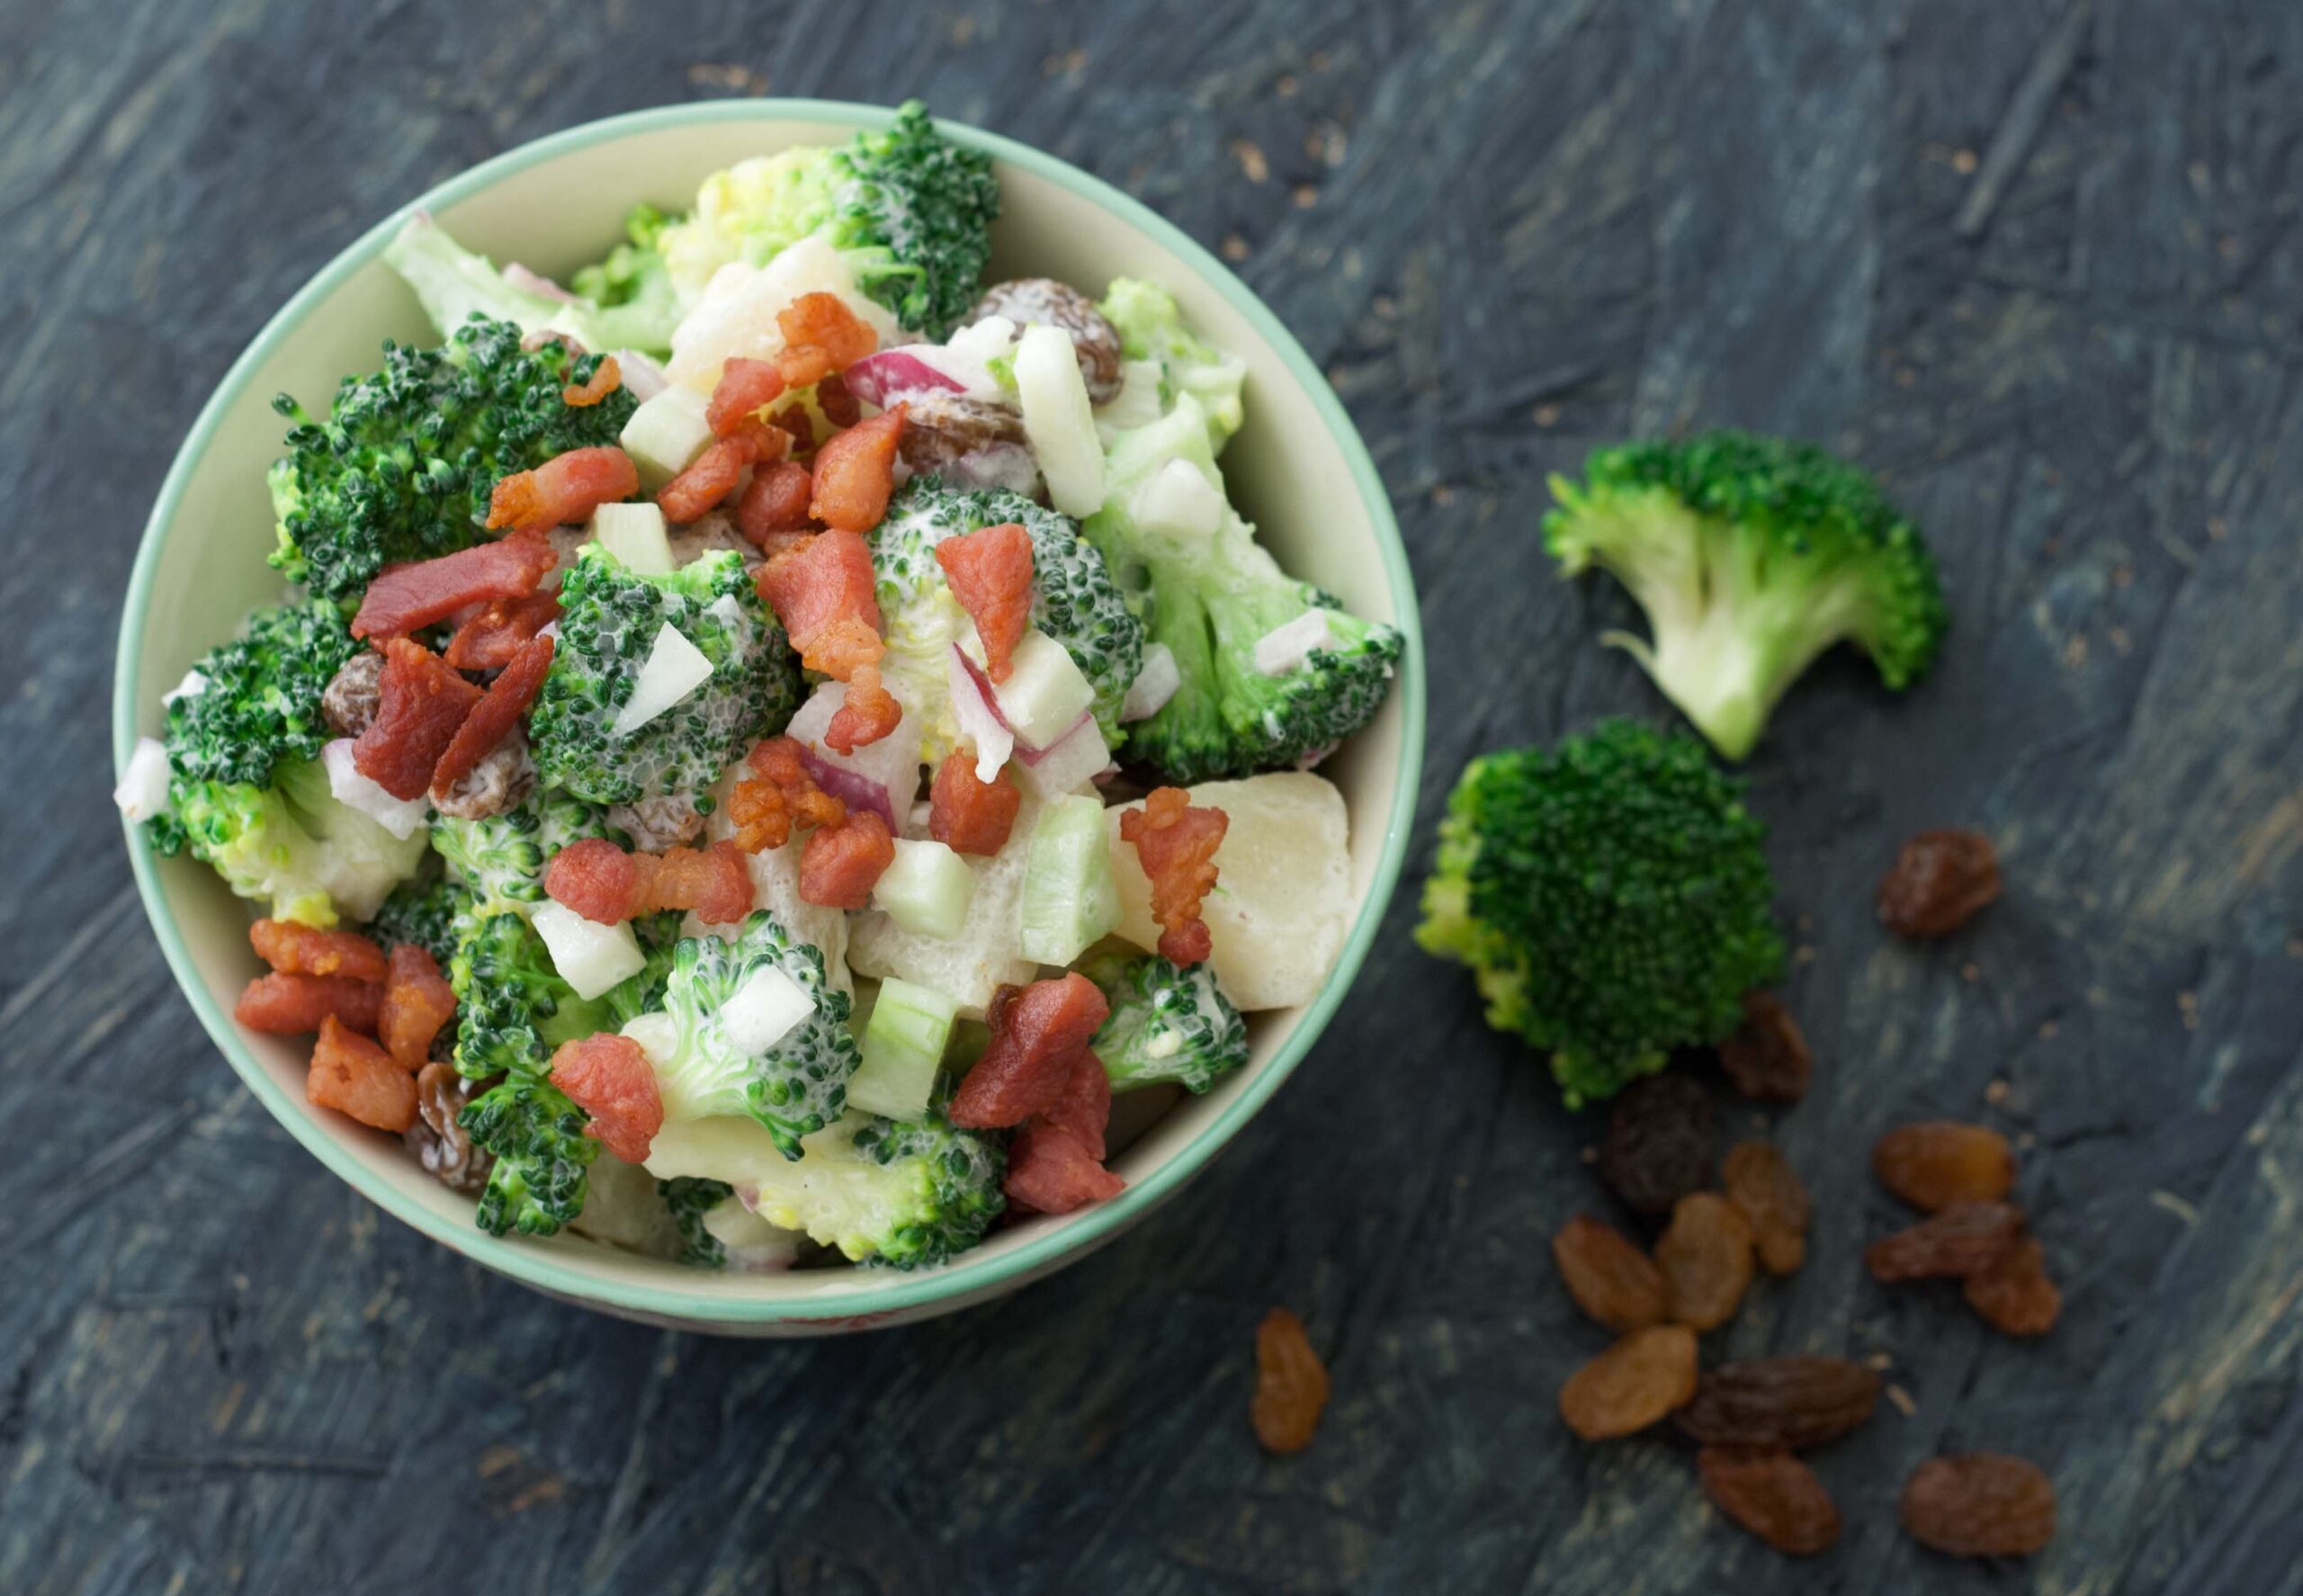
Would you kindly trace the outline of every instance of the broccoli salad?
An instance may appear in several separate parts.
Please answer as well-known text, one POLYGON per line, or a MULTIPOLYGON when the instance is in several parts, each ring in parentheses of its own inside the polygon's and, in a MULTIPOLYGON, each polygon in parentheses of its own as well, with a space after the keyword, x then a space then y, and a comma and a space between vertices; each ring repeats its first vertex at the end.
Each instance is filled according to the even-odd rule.
POLYGON ((345 380, 326 407, 276 401, 291 426, 269 481, 284 593, 190 670, 129 764, 115 799, 160 855, 190 854, 252 904, 256 975, 235 1010, 249 1030, 310 1039, 309 1101, 403 1142, 492 1234, 574 1233, 701 1269, 936 1265, 980 1242, 1003 1214, 1061 1214, 1116 1196, 1114 1095, 1145 1093, 1133 1126, 1245 1063, 1249 1013, 1310 1000, 1340 953, 1350 907, 1343 800, 1313 767, 1382 707, 1402 638, 1284 570, 1232 503, 1221 457, 1246 417, 1245 363, 1204 339, 1156 282, 984 281, 999 193, 989 157, 946 140, 915 102, 884 132, 743 160, 707 177, 682 212, 639 205, 605 258, 559 280, 483 257, 417 213, 385 250, 439 336, 345 380))

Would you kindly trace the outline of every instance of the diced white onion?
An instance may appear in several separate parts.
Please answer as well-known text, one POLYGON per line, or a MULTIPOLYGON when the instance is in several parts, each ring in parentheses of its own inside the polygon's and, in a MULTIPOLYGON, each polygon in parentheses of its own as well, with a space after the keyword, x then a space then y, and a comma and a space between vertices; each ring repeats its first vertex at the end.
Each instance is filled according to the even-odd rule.
POLYGON ((650 502, 603 504, 595 510, 589 528, 594 540, 634 575, 651 577, 670 576, 676 568, 669 545, 666 521, 661 509, 650 502))
POLYGON ((628 921, 610 926, 593 921, 551 900, 536 904, 530 921, 545 944, 558 974, 584 1000, 594 1000, 645 967, 645 958, 628 921))
POLYGON ((765 1054, 816 1011, 814 1003, 796 982, 776 966, 765 965, 756 970, 718 1011, 722 1032, 730 1045, 748 1056, 765 1054))
POLYGON ((991 687, 999 718, 1011 729, 1017 741, 1035 749, 1050 748, 1069 732, 1093 704, 1095 689, 1064 646, 1035 628, 1027 630, 1011 652, 1008 677, 991 687))
POLYGON ((1180 686, 1180 671, 1171 650, 1166 644, 1154 642, 1144 649, 1141 668, 1123 701, 1120 717, 1122 722, 1138 722, 1157 713, 1174 695, 1180 686))
POLYGON ((1255 668, 1264 675, 1277 677, 1300 669, 1313 650, 1333 648, 1335 642, 1326 609, 1314 607, 1260 638, 1252 648, 1251 658, 1255 668))
POLYGON ((1014 767, 1016 778, 1026 794, 1042 802, 1086 789, 1111 761, 1109 749, 1096 722, 1089 717, 1032 760, 1018 759, 1014 767))
POLYGON ((698 648, 669 623, 662 623, 635 682, 632 695, 620 710, 610 730, 615 738, 627 737, 688 696, 712 676, 712 665, 698 648))
POLYGON ((972 668, 955 643, 947 659, 948 680, 955 722, 962 734, 975 744, 977 779, 987 785, 995 780, 1012 755, 1016 740, 980 686, 972 668))
POLYGON ((406 841, 426 825, 430 808, 426 799, 401 800, 357 769, 352 739, 336 739, 324 745, 320 754, 333 797, 346 806, 373 820, 398 838, 406 841))
POLYGON ((116 806, 129 820, 139 822, 154 818, 166 808, 171 773, 163 744, 152 737, 140 737, 112 794, 116 806))
POLYGON ((635 1017, 623 1027, 621 1034, 641 1046, 653 1065, 660 1068, 668 1064, 677 1053, 679 1043, 678 1024, 668 1013, 649 1012, 635 1017))

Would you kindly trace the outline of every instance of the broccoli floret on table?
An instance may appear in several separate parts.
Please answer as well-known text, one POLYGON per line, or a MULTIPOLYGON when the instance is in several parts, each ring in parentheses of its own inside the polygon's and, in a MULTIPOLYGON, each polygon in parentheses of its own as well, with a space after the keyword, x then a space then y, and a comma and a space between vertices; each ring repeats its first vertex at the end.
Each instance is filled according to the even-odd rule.
POLYGON ((1698 740, 1612 720, 1552 749, 1505 750, 1474 759, 1457 781, 1442 823, 1437 866, 1424 886, 1420 945, 1473 969, 1492 1025, 1546 1053, 1569 1106, 1610 1096, 1633 1078, 1662 1067, 1671 1047, 1716 1043, 1741 1020, 1743 994, 1779 975, 1785 949, 1771 914, 1772 879, 1761 847, 1765 829, 1743 803, 1743 784, 1721 772, 1698 740))
POLYGON ((1647 614, 1650 639, 1610 633, 1724 756, 1740 759, 1754 747, 1777 701, 1814 659, 1839 641, 1850 642, 1869 655, 1886 686, 1900 691, 1930 668, 1949 623, 1934 563, 1919 533, 1868 474, 1814 446, 1738 432, 1717 432, 1681 441, 1636 443, 1597 451, 1587 460, 1584 483, 1551 479, 1556 507, 1543 517, 1544 543, 1571 578, 1595 564, 1616 575, 1647 614))
POLYGON ((1111 1011, 1090 1045, 1117 1092, 1171 1080, 1199 1095, 1248 1060, 1248 1041, 1244 1019, 1216 987, 1211 966, 1204 963, 1185 969, 1160 956, 1104 954, 1084 962, 1079 968, 1105 992, 1111 1011))

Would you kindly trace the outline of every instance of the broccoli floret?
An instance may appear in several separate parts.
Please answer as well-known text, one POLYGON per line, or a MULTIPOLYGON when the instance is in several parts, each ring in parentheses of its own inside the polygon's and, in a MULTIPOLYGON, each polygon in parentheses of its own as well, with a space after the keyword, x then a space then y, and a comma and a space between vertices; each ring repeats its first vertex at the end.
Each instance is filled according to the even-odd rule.
POLYGON ((1128 688, 1142 669, 1143 630, 1098 552, 1070 518, 1008 489, 963 491, 927 475, 914 478, 892 498, 883 520, 871 534, 876 597, 890 652, 883 668, 893 688, 909 704, 924 711, 924 758, 934 760, 958 740, 949 707, 948 650, 969 624, 934 555, 937 543, 985 527, 1008 523, 1022 524, 1032 541, 1034 563, 1033 624, 1063 646, 1095 689, 1093 710, 1107 745, 1117 746, 1125 735, 1117 719, 1128 688))
POLYGON ((1217 1080, 1248 1062, 1248 1039, 1243 1018, 1219 990, 1207 963, 1182 969, 1162 957, 1104 954, 1083 962, 1079 969, 1103 991, 1110 1005, 1110 1014, 1091 1045, 1117 1092, 1173 1080, 1195 1094, 1205 1093, 1217 1080))
POLYGON ((444 973, 452 968, 454 955, 474 916, 475 896, 461 884, 443 877, 425 883, 408 882, 392 891, 366 928, 371 938, 387 948, 400 943, 413 944, 430 953, 444 973))
POLYGON ((1205 409, 1211 452, 1218 454, 1245 418, 1241 394, 1246 372, 1244 361, 1220 352, 1186 326, 1178 302, 1165 288, 1143 279, 1113 279, 1099 309, 1121 336, 1123 355, 1131 360, 1153 360, 1160 366, 1163 408, 1180 394, 1193 394, 1205 409))
POLYGON ((426 213, 414 215, 386 247, 383 258, 408 284, 443 338, 451 336, 474 316, 515 324, 524 332, 565 332, 590 351, 636 350, 655 354, 667 351, 684 307, 673 286, 667 265, 650 241, 661 230, 662 218, 643 205, 626 225, 631 240, 618 246, 604 262, 574 273, 575 298, 562 298, 513 282, 488 258, 466 248, 426 213))
POLYGON ((1934 563, 1920 534, 1868 474, 1814 446, 1737 432, 1717 432, 1687 440, 1636 443, 1593 452, 1582 485, 1551 478, 1556 507, 1543 516, 1544 543, 1571 578, 1595 564, 1616 575, 1647 614, 1651 640, 1610 632, 1723 756, 1741 759, 1755 746, 1775 703, 1815 659, 1835 643, 1848 641, 1869 655, 1887 687, 1901 690, 1928 669, 1949 623, 1934 563))
POLYGON ((1219 498, 1223 489, 1210 444, 1212 420, 1199 399, 1186 391, 1160 419, 1115 437, 1107 455, 1106 502, 1082 529, 1145 613, 1147 641, 1165 644, 1174 655, 1182 684, 1157 713, 1129 727, 1133 756, 1182 785, 1299 765, 1322 754, 1364 726, 1380 710, 1402 650, 1397 628, 1356 617, 1314 587, 1288 577, 1255 539, 1254 529, 1225 502, 1209 507, 1213 531, 1187 531, 1138 519, 1139 493, 1156 475, 1178 464, 1196 473, 1219 498), (1320 637, 1282 659, 1259 663, 1258 643, 1315 609, 1325 617, 1320 637))
POLYGON ((272 917, 328 928, 344 917, 361 921, 373 916, 393 887, 417 871, 426 854, 421 831, 404 839, 333 797, 325 768, 317 761, 282 758, 273 766, 270 785, 211 781, 175 781, 170 787, 170 813, 193 856, 214 868, 236 894, 268 903, 272 917))
POLYGON ((520 327, 510 321, 476 319, 457 327, 448 345, 430 351, 386 346, 384 369, 371 376, 345 379, 326 421, 315 421, 287 394, 274 399, 275 409, 296 423, 287 435, 288 454, 269 474, 280 538, 271 563, 318 596, 350 605, 385 564, 447 555, 480 539, 495 482, 576 448, 615 444, 636 403, 622 387, 590 407, 570 407, 561 397, 566 385, 588 380, 600 356, 574 357, 558 341, 524 352, 520 327))
POLYGON ((531 720, 529 738, 542 781, 596 803, 612 804, 676 794, 703 797, 728 763, 751 741, 787 722, 802 694, 798 669, 784 638, 734 551, 717 550, 667 576, 638 576, 597 544, 586 544, 560 589, 562 612, 558 648, 531 720), (712 667, 712 675, 672 707, 622 737, 614 726, 667 623, 697 648, 712 667))
POLYGON ((482 914, 507 910, 524 915, 543 900, 542 874, 551 857, 571 843, 585 838, 603 838, 622 845, 629 839, 606 821, 605 812, 576 797, 540 788, 521 802, 488 816, 473 819, 439 816, 431 830, 431 845, 445 862, 450 877, 468 890, 482 914))
POLYGON ((682 1242, 677 1261, 696 1268, 724 1269, 728 1260, 726 1245, 705 1227, 703 1221, 709 1213, 733 1196, 733 1188, 724 1181, 695 1177, 682 1177, 657 1182, 657 1190, 671 1215, 682 1242))
POLYGON ((560 1043, 603 1028, 607 1015, 604 1007, 581 1001, 557 973, 541 937, 517 913, 485 913, 471 920, 449 965, 450 982, 458 1003, 454 1063, 461 1074, 480 1080, 505 1072, 540 1078, 549 1073, 551 1054, 560 1043))
POLYGON ((477 1097, 463 1111, 458 1121, 475 1143, 495 1155, 493 1170, 477 1205, 476 1224, 489 1234, 551 1235, 576 1218, 585 1205, 588 1168, 599 1152, 600 1142, 585 1134, 588 1116, 548 1081, 517 1074, 477 1097))
POLYGON ((280 759, 315 759, 330 735, 321 712, 321 695, 340 668, 363 646, 351 636, 343 614, 333 605, 315 602, 256 610, 237 639, 211 651, 193 668, 205 686, 175 698, 167 706, 165 741, 172 776, 181 780, 264 786, 280 759))
POLYGON ((1761 847, 1765 827, 1743 806, 1743 784, 1718 770, 1698 740, 1611 720, 1555 749, 1499 751, 1473 760, 1456 783, 1441 829, 1438 863, 1424 888, 1419 944, 1474 970, 1491 1024, 1546 1052, 1569 1106, 1610 1096, 1635 1077, 1660 1068, 1672 1047, 1716 1043, 1737 1026, 1744 992, 1777 978, 1785 950, 1770 910, 1773 883, 1761 847))

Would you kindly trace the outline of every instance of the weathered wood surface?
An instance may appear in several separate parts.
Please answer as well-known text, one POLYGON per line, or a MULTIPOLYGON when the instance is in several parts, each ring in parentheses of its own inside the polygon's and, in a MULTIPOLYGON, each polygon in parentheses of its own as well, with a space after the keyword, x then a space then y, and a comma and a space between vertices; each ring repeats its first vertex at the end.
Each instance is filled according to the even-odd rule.
POLYGON ((0 11, 0 755, 11 779, 0 935, 0 1589, 12 1592, 1248 1591, 2302 1592, 2303 1553, 2303 7, 2244 0, 1720 0, 1316 4, 297 5, 14 2, 0 11), (593 1318, 483 1275, 368 1209, 272 1125, 202 1040, 144 928, 103 794, 112 633, 137 533, 176 440, 234 353, 302 278, 387 208, 479 157, 593 115, 702 95, 770 92, 892 99, 910 91, 1118 181, 1232 256, 1334 376, 1391 484, 1421 586, 1435 685, 1425 822, 1465 755, 1660 703, 1594 630, 1629 618, 1619 595, 1557 586, 1531 535, 1544 474, 1626 430, 1728 421, 1833 439, 1886 471, 1935 535, 1958 621, 1944 669, 1899 703, 1835 659, 1795 694, 1752 770, 1804 955, 1788 990, 1824 1061, 1816 1093, 1775 1128, 1820 1197, 1810 1266, 1761 1297, 1713 1351, 1884 1351, 1912 1402, 1821 1458, 1849 1528, 1829 1556, 1787 1566, 1707 1510, 1677 1444, 1574 1445, 1552 1411, 1559 1379, 1600 1342, 1551 1280, 1544 1242, 1568 1213, 1604 1203, 1576 1156, 1591 1134, 1475 1016, 1465 982, 1412 951, 1404 895, 1352 1001, 1294 1084, 1190 1192, 1093 1262, 1000 1305, 917 1330, 814 1346, 721 1344, 593 1318), (1982 1113, 2025 1139, 2024 1192, 2070 1294, 2064 1323, 2038 1348, 1993 1338, 1947 1292, 1874 1287, 1857 1252, 1897 1215, 1864 1173, 1860 1147, 1893 1120, 1982 1113), (1896 1484, 1929 1451, 1974 1445, 2032 1455, 2057 1478, 2066 1529, 2030 1567, 1963 1567, 1917 1551, 1892 1525, 1896 1484), (1904 833, 1965 821, 2000 838, 2013 890, 1967 937, 1921 952, 1881 939, 1867 889, 1904 833), (1269 1462, 1245 1431, 1252 1323, 1276 1300, 1300 1309, 1332 1359, 1336 1401, 1310 1453, 1269 1462))

